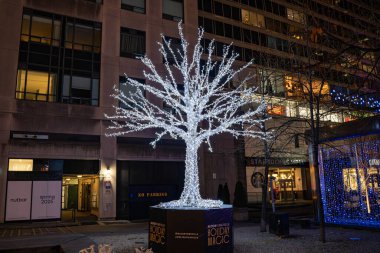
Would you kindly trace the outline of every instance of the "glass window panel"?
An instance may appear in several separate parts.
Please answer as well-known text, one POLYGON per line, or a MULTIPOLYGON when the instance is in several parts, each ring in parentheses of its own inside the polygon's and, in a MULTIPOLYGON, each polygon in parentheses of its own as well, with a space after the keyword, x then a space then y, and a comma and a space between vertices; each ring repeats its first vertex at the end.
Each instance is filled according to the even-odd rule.
POLYGON ((23 15, 22 25, 21 38, 22 41, 27 41, 25 42, 29 41, 29 37, 30 23, 30 16, 28 15, 23 15))
MULTIPOLYGON (((172 20, 183 19, 183 1, 181 0, 163 0, 163 14, 165 14, 172 18, 174 19, 172 20)), ((165 18, 165 15, 164 16, 165 18)))
POLYGON ((33 159, 9 159, 9 164, 8 171, 33 171, 33 159))
POLYGON ((76 76, 72 76, 72 88, 86 90, 91 90, 91 78, 76 76))
POLYGON ((92 82, 92 95, 91 93, 92 103, 90 104, 94 105, 98 105, 99 101, 98 102, 99 98, 99 79, 93 79, 92 82))
POLYGON ((69 97, 70 93, 70 76, 66 75, 64 75, 63 82, 62 91, 62 95, 66 97, 69 97))
POLYGON ((35 42, 50 44, 51 43, 52 27, 52 21, 51 19, 33 16, 32 19, 31 32, 31 36, 32 36, 31 40, 35 42))
POLYGON ((80 25, 76 24, 75 28, 75 32, 74 43, 82 45, 93 45, 93 28, 88 26, 80 25))
POLYGON ((53 45, 55 46, 59 46, 61 30, 61 22, 56 20, 54 20, 53 33, 53 45))
POLYGON ((94 33, 94 46, 98 48, 96 52, 100 52, 99 51, 101 44, 101 29, 95 28, 94 33))
POLYGON ((145 13, 145 0, 122 0, 121 2, 123 10, 124 9, 125 9, 141 13, 145 13))
MULTIPOLYGON (((73 40, 74 27, 73 23, 68 23, 66 24, 65 33, 65 41, 67 42, 71 42, 72 44, 73 40)), ((66 47, 67 47, 71 48, 72 47, 67 45, 72 45, 67 43, 66 42, 66 47)))
POLYGON ((121 33, 120 42, 120 46, 121 56, 127 57, 131 57, 133 58, 137 56, 141 56, 145 54, 145 32, 139 31, 138 30, 122 28, 121 33))
POLYGON ((20 99, 24 98, 22 92, 26 91, 26 96, 25 99, 45 101, 50 100, 54 100, 54 97, 48 95, 55 95, 56 79, 56 74, 50 74, 45 72, 33 71, 29 70, 26 75, 26 70, 18 70, 17 87, 17 91, 16 98, 20 99), (25 82, 26 77, 26 90, 23 85, 25 82))
POLYGON ((24 70, 18 70, 17 77, 16 94, 16 98, 18 99, 22 99, 24 98, 25 86, 25 75, 26 71, 24 70))

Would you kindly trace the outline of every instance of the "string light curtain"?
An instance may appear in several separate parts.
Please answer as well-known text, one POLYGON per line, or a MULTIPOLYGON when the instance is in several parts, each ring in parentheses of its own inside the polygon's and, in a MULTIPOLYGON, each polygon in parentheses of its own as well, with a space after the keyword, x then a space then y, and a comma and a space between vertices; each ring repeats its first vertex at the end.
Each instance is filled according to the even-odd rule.
POLYGON ((321 145, 319 152, 320 166, 320 178, 323 204, 326 223, 380 228, 380 140, 362 140, 359 138, 352 138, 342 141, 337 141, 327 144, 321 145), (342 145, 335 145, 339 142, 342 145))

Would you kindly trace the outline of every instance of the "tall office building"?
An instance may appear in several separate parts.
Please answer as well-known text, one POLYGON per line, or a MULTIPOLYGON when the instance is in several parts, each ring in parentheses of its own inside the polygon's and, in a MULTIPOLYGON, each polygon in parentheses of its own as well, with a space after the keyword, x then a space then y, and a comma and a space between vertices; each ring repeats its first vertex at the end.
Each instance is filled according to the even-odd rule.
MULTIPOLYGON (((111 96, 114 86, 124 81, 124 74, 144 82, 143 65, 136 57, 146 54, 163 71, 163 61, 156 42, 162 40, 161 33, 177 43, 178 34, 177 23, 181 19, 189 41, 195 41, 198 27, 197 2, 191 1, 166 0, 154 1, 135 0, 109 1, 90 1, 80 0, 66 1, 22 0, 16 1, 1 1, 0 9, 2 23, 0 30, 4 36, 0 46, 1 91, 0 98, 1 135, 0 196, 0 221, 56 219, 71 219, 73 208, 79 216, 94 215, 101 219, 135 219, 147 217, 149 205, 177 198, 182 190, 184 174, 184 146, 182 142, 166 139, 159 142, 155 150, 148 144, 156 137, 153 130, 116 138, 106 137, 108 123, 104 115, 111 114, 116 101, 111 96)), ((235 141, 228 136, 216 139, 215 145, 225 147, 216 149, 216 153, 201 152, 201 174, 202 194, 206 197, 216 197, 218 184, 228 182, 231 188, 237 179, 237 169, 236 155, 227 153, 234 149, 235 141)), ((158 106, 164 106, 162 102, 149 96, 158 106)), ((119 86, 123 89, 130 89, 125 86, 119 86)))
MULTIPOLYGON (((305 133, 310 127, 310 101, 317 110, 321 125, 333 125, 378 113, 380 108, 380 84, 378 74, 379 66, 380 4, 376 1, 334 0, 208 0, 199 0, 198 4, 199 14, 199 25, 204 27, 206 34, 205 45, 215 40, 217 57, 223 55, 223 47, 231 43, 235 52, 239 53, 239 61, 246 62, 254 59, 252 70, 256 75, 251 84, 258 87, 258 93, 266 99, 268 112, 272 119, 267 122, 267 128, 275 131, 274 143, 269 144, 268 152, 269 176, 273 177, 277 200, 292 201, 296 199, 310 199, 315 188, 314 175, 310 175, 307 143, 309 142, 305 133), (308 95, 312 89, 313 99, 308 95)), ((250 202, 260 202, 262 193, 261 184, 265 163, 264 145, 262 141, 245 139, 245 145, 247 189, 250 202)))

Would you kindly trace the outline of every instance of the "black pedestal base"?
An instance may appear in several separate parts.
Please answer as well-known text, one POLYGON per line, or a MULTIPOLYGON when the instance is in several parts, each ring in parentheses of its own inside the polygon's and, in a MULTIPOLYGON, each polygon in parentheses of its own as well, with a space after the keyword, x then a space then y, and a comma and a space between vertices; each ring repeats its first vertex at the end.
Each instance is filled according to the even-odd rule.
POLYGON ((233 213, 232 206, 228 205, 224 205, 220 208, 212 209, 166 209, 154 206, 150 208, 149 235, 149 247, 156 253, 233 253, 233 213))

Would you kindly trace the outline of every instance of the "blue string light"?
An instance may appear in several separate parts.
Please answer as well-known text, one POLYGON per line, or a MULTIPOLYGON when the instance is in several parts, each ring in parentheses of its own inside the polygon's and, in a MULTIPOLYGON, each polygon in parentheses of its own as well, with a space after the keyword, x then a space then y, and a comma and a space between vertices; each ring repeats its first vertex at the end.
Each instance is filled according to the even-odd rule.
POLYGON ((380 113, 380 99, 378 96, 374 95, 368 94, 364 97, 357 94, 352 95, 348 95, 347 92, 341 92, 335 89, 331 89, 330 95, 331 95, 333 102, 334 102, 341 105, 348 105, 350 104, 360 108, 365 108, 372 109, 378 113, 380 113))
POLYGON ((358 142, 354 144, 338 146, 334 147, 322 145, 320 149, 320 177, 323 207, 324 205, 325 222, 334 224, 345 225, 350 225, 380 228, 380 140, 374 140, 376 141, 358 142))

